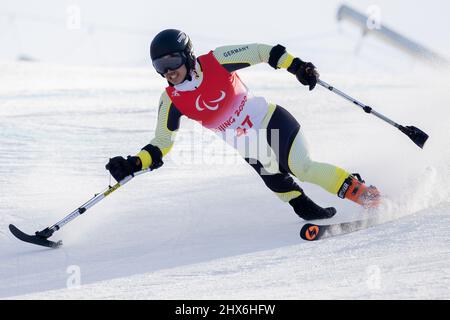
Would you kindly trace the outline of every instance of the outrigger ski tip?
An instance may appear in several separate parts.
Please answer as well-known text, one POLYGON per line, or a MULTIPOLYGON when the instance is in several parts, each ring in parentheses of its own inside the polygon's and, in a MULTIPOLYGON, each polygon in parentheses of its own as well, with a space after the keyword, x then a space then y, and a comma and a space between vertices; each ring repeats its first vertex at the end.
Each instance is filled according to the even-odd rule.
POLYGON ((42 236, 35 234, 37 235, 29 235, 23 232, 16 227, 12 224, 9 224, 9 229, 14 236, 20 240, 30 243, 42 246, 56 249, 57 248, 63 245, 61 240, 56 242, 48 240, 47 237, 42 236))

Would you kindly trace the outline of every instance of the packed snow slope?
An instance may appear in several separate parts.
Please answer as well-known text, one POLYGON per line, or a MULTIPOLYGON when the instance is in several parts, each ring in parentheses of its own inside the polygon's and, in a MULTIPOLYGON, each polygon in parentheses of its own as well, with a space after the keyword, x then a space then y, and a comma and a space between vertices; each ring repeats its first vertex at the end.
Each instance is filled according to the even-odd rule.
MULTIPOLYGON (((63 291, 43 293, 31 297, 54 298, 64 297, 135 298, 363 298, 368 297, 449 298, 450 232, 448 120, 450 97, 447 78, 431 71, 426 83, 416 78, 322 73, 324 79, 372 104, 379 111, 405 124, 418 126, 431 135, 426 147, 422 151, 400 132, 321 88, 309 93, 286 73, 272 71, 269 67, 241 72, 243 78, 254 91, 287 108, 301 123, 314 159, 331 162, 360 173, 370 183, 378 186, 388 199, 379 214, 388 223, 349 235, 314 243, 304 243, 297 234, 303 222, 290 209, 268 190, 249 166, 211 133, 187 120, 183 122, 172 152, 161 169, 138 177, 54 235, 54 239, 64 239, 62 249, 51 250, 20 242, 9 233, 7 224, 14 223, 30 234, 54 223, 111 183, 104 166, 110 156, 134 154, 151 139, 155 123, 156 104, 163 83, 148 69, 102 69, 5 62, 0 66, 2 81, 1 93, 0 238, 0 297, 7 297, 58 289, 63 291), (82 288, 74 291, 65 289, 73 279, 73 270, 78 270, 82 288), (365 284, 374 275, 381 279, 375 290, 365 284)), ((306 192, 321 205, 335 205, 339 212, 333 222, 364 217, 357 206, 337 198, 310 184, 302 184, 306 192)))
MULTIPOLYGON (((309 17, 321 17, 317 35, 306 28, 316 21, 302 21, 301 35, 277 39, 273 33, 257 38, 231 30, 226 37, 200 38, 196 46, 199 55, 219 45, 247 41, 280 42, 306 60, 311 60, 319 67, 321 78, 402 124, 418 126, 431 136, 424 149, 419 149, 404 134, 321 87, 309 92, 284 70, 272 70, 267 64, 243 70, 239 74, 255 95, 260 95, 288 109, 300 122, 314 159, 335 164, 362 175, 367 182, 377 186, 386 198, 377 215, 380 225, 347 235, 312 243, 302 241, 297 234, 303 224, 290 207, 270 192, 250 166, 213 134, 184 118, 173 148, 161 169, 138 177, 56 233, 51 239, 64 241, 63 248, 53 250, 20 242, 9 233, 8 224, 13 223, 26 232, 33 233, 56 222, 112 183, 104 167, 110 156, 136 154, 154 135, 158 99, 166 83, 149 66, 132 68, 72 66, 46 63, 0 62, 0 298, 101 298, 114 299, 271 298, 278 299, 355 298, 450 298, 450 75, 447 69, 424 66, 399 52, 370 38, 361 40, 358 30, 334 25, 333 16, 338 1, 312 7, 309 17)), ((406 31, 448 56, 450 51, 442 41, 445 28, 438 28, 438 19, 413 24, 400 4, 379 0, 389 17, 406 31)), ((366 216, 359 207, 310 184, 299 182, 306 193, 323 206, 335 205, 339 213, 329 222, 348 221, 366 216)), ((414 16, 421 7, 414 7, 407 12, 414 16)), ((201 28, 190 25, 195 36, 201 28)), ((113 49, 107 54, 114 58, 113 49)))

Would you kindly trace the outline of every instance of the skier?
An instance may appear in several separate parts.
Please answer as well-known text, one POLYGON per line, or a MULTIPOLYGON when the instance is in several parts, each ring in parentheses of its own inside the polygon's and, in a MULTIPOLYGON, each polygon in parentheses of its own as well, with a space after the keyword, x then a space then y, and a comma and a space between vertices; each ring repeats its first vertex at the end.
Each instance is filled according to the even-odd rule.
POLYGON ((183 31, 169 29, 159 32, 151 43, 150 52, 152 63, 157 72, 168 81, 168 85, 160 98, 157 124, 154 138, 135 156, 122 157, 118 156, 110 159, 106 168, 117 181, 143 169, 157 169, 163 165, 163 158, 172 148, 174 136, 179 128, 180 117, 184 115, 199 122, 205 127, 212 130, 235 147, 241 139, 258 140, 268 145, 276 162, 275 170, 260 157, 247 151, 240 152, 244 158, 259 174, 268 188, 276 194, 281 200, 290 204, 297 215, 306 220, 331 218, 337 212, 334 207, 323 208, 311 200, 293 179, 292 174, 301 181, 316 184, 338 197, 348 199, 368 208, 376 207, 380 200, 380 194, 374 186, 367 186, 358 174, 352 174, 341 168, 330 164, 317 162, 310 158, 304 136, 296 119, 284 108, 252 95, 236 73, 240 69, 264 62, 276 69, 285 69, 294 75, 304 85, 313 90, 317 82, 319 75, 314 65, 290 54, 282 45, 249 44, 220 47, 196 58, 190 38, 183 31), (268 132, 262 137, 251 132, 268 132))

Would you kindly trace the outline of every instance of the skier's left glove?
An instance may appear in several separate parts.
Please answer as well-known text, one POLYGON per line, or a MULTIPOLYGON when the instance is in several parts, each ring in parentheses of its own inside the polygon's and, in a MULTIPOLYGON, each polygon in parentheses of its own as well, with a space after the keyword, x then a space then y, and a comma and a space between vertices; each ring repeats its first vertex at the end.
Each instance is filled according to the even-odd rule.
POLYGON ((315 65, 310 62, 305 62, 298 58, 294 58, 291 64, 287 70, 292 74, 296 75, 296 77, 303 85, 308 86, 310 91, 313 90, 316 85, 320 75, 317 71, 315 65))
POLYGON ((127 159, 120 156, 116 156, 118 157, 111 158, 105 167, 107 169, 117 182, 119 182, 129 175, 133 175, 136 172, 141 170, 142 165, 139 157, 133 156, 128 156, 127 159))

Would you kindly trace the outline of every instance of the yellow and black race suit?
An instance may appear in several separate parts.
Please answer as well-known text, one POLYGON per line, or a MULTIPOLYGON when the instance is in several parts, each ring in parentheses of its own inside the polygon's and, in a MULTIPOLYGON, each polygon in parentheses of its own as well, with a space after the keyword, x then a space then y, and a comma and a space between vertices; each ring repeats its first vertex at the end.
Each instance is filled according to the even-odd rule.
MULTIPOLYGON (((280 106, 266 102, 265 98, 249 96, 245 103, 251 107, 258 120, 253 126, 258 130, 265 130, 264 141, 272 149, 277 165, 275 170, 268 170, 268 166, 258 156, 240 152, 247 162, 253 167, 263 180, 267 187, 271 190, 282 200, 287 202, 299 196, 303 191, 295 182, 291 175, 295 176, 301 181, 309 182, 320 186, 331 193, 337 194, 344 181, 350 174, 345 170, 330 164, 313 161, 310 157, 306 143, 298 122, 288 111, 280 106)), ((173 102, 165 90, 160 97, 157 125, 154 138, 138 153, 143 169, 150 167, 156 162, 161 163, 160 159, 166 155, 172 148, 175 135, 179 129, 180 119, 183 114, 173 102)), ((256 64, 270 62, 274 47, 269 45, 253 43, 255 44, 234 45, 219 47, 212 51, 215 60, 230 73, 256 64)), ((203 81, 203 72, 201 64, 197 61, 195 68, 191 72, 191 79, 175 86, 173 92, 195 91, 203 81)), ((277 59, 276 68, 288 69, 295 57, 285 51, 277 59)))

